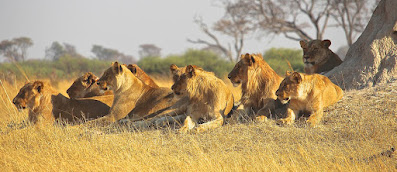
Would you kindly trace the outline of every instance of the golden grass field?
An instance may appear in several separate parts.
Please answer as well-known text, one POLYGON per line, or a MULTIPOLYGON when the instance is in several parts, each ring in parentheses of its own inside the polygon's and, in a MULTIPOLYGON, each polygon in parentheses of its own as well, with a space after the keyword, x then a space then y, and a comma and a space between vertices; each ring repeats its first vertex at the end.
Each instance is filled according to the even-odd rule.
MULTIPOLYGON (((345 92, 343 99, 333 106, 327 108, 322 122, 317 128, 306 127, 304 120, 299 120, 292 126, 277 126, 273 120, 263 123, 246 123, 228 124, 218 129, 198 134, 178 134, 171 128, 155 130, 134 131, 117 127, 86 129, 56 126, 45 128, 29 127, 22 129, 15 129, 15 125, 22 122, 27 116, 27 112, 18 112, 11 102, 14 97, 24 82, 18 82, 13 86, 1 82, 0 90, 0 171, 176 171, 397 171, 397 162, 396 153, 391 157, 381 156, 368 160, 370 156, 379 154, 384 151, 397 146, 397 82, 387 84, 362 90, 345 92)), ((73 81, 59 81, 57 89, 63 94, 73 81)), ((158 80, 162 86, 171 86, 171 80, 158 80)), ((225 80, 238 98, 240 96, 238 88, 232 88, 230 82, 225 80)))

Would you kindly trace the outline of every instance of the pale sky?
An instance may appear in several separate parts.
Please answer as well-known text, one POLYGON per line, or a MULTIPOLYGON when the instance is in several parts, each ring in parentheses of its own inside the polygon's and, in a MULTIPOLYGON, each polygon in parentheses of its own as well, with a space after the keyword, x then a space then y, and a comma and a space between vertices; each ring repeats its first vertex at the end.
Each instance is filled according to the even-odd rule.
MULTIPOLYGON (((219 6, 216 0, 92 0, 0 0, 0 40, 10 39, 23 36, 29 37, 34 41, 34 45, 28 51, 28 58, 44 58, 45 48, 50 46, 53 41, 64 42, 74 45, 80 54, 90 57, 94 56, 90 51, 93 44, 115 49, 121 52, 138 58, 139 44, 154 44, 162 49, 162 57, 171 54, 180 54, 189 48, 202 48, 204 45, 198 45, 187 42, 187 38, 193 39, 197 38, 209 40, 207 36, 201 32, 197 25, 193 21, 196 16, 202 16, 205 22, 210 25, 222 17, 225 12, 219 6)), ((299 43, 280 36, 268 36, 262 34, 258 40, 258 36, 253 36, 246 41, 243 53, 261 53, 272 47, 300 48, 299 43)), ((342 31, 335 29, 328 29, 324 37, 332 41, 331 49, 335 51, 346 42, 342 31)))

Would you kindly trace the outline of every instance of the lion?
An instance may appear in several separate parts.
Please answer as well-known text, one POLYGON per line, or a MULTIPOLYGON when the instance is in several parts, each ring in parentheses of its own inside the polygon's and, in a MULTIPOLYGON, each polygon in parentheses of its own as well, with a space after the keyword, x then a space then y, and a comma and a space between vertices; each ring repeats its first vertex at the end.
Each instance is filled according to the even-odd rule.
MULTIPOLYGON (((110 95, 114 94, 110 90, 104 91, 100 89, 97 83, 96 83, 99 78, 92 73, 91 72, 87 72, 87 73, 80 77, 75 80, 71 86, 67 91, 68 94, 70 98, 86 98, 96 96, 106 95, 110 95)), ((130 64, 125 66, 139 79, 143 81, 146 84, 152 87, 159 87, 152 79, 151 77, 147 75, 144 71, 135 64, 130 64)))
POLYGON ((280 119, 278 122, 282 124, 292 124, 299 112, 305 112, 310 114, 310 115, 307 121, 313 128, 320 121, 323 115, 323 109, 335 103, 340 100, 343 96, 343 92, 341 88, 333 83, 325 76, 318 74, 306 74, 295 72, 287 72, 286 76, 281 83, 279 88, 276 92, 276 94, 281 103, 286 104, 288 103, 286 118, 280 119))
POLYGON ((103 75, 101 77, 97 82, 102 90, 112 90, 114 94, 114 101, 109 113, 105 116, 96 120, 88 122, 88 124, 108 125, 128 116, 130 122, 138 121, 157 116, 161 112, 167 109, 180 100, 180 98, 174 96, 171 89, 163 87, 152 87, 146 84, 135 76, 125 65, 121 65, 117 62, 113 62, 111 67, 104 71, 103 75))
POLYGON ((127 65, 127 67, 136 77, 142 81, 147 85, 151 87, 158 88, 159 86, 154 82, 152 78, 143 71, 138 65, 134 64, 131 64, 127 65))
POLYGON ((67 95, 68 93, 69 97, 73 99, 78 98, 85 98, 97 96, 107 95, 111 95, 114 94, 110 91, 103 92, 96 83, 99 78, 92 73, 91 72, 87 72, 82 76, 76 79, 72 84, 67 90, 67 95))
POLYGON ((244 107, 244 111, 251 117, 257 117, 257 119, 261 121, 269 117, 269 113, 273 114, 276 107, 277 102, 276 101, 277 97, 275 93, 279 86, 283 78, 278 75, 263 59, 262 54, 250 54, 241 55, 240 61, 235 65, 233 69, 228 75, 228 77, 232 84, 236 87, 241 84, 241 88, 242 92, 241 103, 244 107))
POLYGON ((70 99, 57 92, 48 82, 42 81, 34 81, 28 83, 23 86, 13 100, 13 103, 20 111, 27 108, 29 109, 28 117, 28 121, 34 124, 52 124, 56 119, 74 123, 83 120, 88 120, 92 118, 97 118, 103 116, 107 114, 110 108, 107 104, 109 104, 109 100, 112 100, 112 98, 107 96, 101 96, 96 98, 86 99, 70 99))
POLYGON ((301 39, 300 43, 301 47, 303 50, 303 54, 304 70, 306 74, 321 73, 326 72, 331 70, 342 63, 343 62, 339 57, 338 55, 332 52, 329 48, 331 44, 331 40, 313 40, 308 42, 301 39))
POLYGON ((176 96, 188 96, 189 100, 189 104, 187 108, 187 116, 182 127, 178 130, 182 133, 193 131, 200 132, 215 128, 222 126, 224 122, 224 117, 233 109, 233 96, 231 92, 222 80, 216 77, 214 73, 205 71, 201 68, 188 65, 179 77, 180 78, 175 78, 176 81, 171 88, 176 96), (198 125, 199 120, 208 121, 198 125))

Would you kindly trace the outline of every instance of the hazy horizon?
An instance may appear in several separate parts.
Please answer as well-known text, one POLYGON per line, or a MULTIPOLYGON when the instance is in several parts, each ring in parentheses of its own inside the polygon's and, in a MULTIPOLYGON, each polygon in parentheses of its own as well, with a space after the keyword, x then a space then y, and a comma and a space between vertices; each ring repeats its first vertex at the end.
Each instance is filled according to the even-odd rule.
MULTIPOLYGON (((44 58, 45 50, 53 42, 68 43, 74 45, 79 53, 88 57, 92 57, 91 49, 94 44, 117 50, 125 54, 131 55, 138 59, 139 44, 154 44, 162 49, 162 56, 182 53, 189 48, 203 48, 204 46, 187 42, 187 38, 210 40, 193 21, 196 16, 201 16, 209 26, 222 17, 224 13, 223 9, 217 5, 217 1, 206 0, 204 1, 184 0, 162 1, 149 0, 143 1, 126 1, 120 0, 114 1, 92 0, 78 1, 80 0, 62 1, 40 0, 34 1, 15 0, 13 1, 0 1, 0 21, 3 25, 0 29, 0 41, 23 36, 33 39, 34 45, 28 49, 28 58, 44 58)), ((246 40, 243 52, 256 53, 262 53, 271 47, 300 48, 299 43, 279 36, 266 35, 262 33, 252 36, 246 40)), ((331 28, 326 31, 324 38, 332 41, 331 49, 335 51, 346 43, 343 33, 340 29, 331 28)), ((220 37, 223 43, 227 38, 220 37)))

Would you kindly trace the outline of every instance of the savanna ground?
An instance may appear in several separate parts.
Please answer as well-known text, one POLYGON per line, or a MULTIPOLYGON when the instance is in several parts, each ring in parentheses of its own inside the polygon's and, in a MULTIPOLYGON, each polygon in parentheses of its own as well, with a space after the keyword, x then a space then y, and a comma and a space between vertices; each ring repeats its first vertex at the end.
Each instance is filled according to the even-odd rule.
MULTIPOLYGON (((174 130, 169 128, 156 130, 135 131, 118 127, 87 129, 89 128, 78 129, 60 126, 55 126, 46 128, 30 127, 22 129, 15 129, 27 116, 27 112, 18 112, 11 102, 13 98, 24 83, 18 82, 12 86, 3 82, 0 86, 0 171, 134 171, 397 171, 397 163, 396 152, 391 158, 383 156, 368 160, 367 158, 397 146, 397 81, 375 87, 362 90, 345 92, 343 99, 336 104, 326 109, 325 115, 321 124, 316 129, 306 126, 303 120, 299 120, 292 126, 277 126, 273 120, 263 123, 250 122, 246 123, 228 124, 218 129, 199 134, 177 134, 174 130)), ((62 93, 66 95, 65 91, 72 81, 59 81, 57 89, 62 93)), ((238 98, 240 96, 238 88, 232 88, 230 82, 225 80, 238 98)), ((166 80, 158 80, 164 86, 170 86, 172 81, 166 80)))

